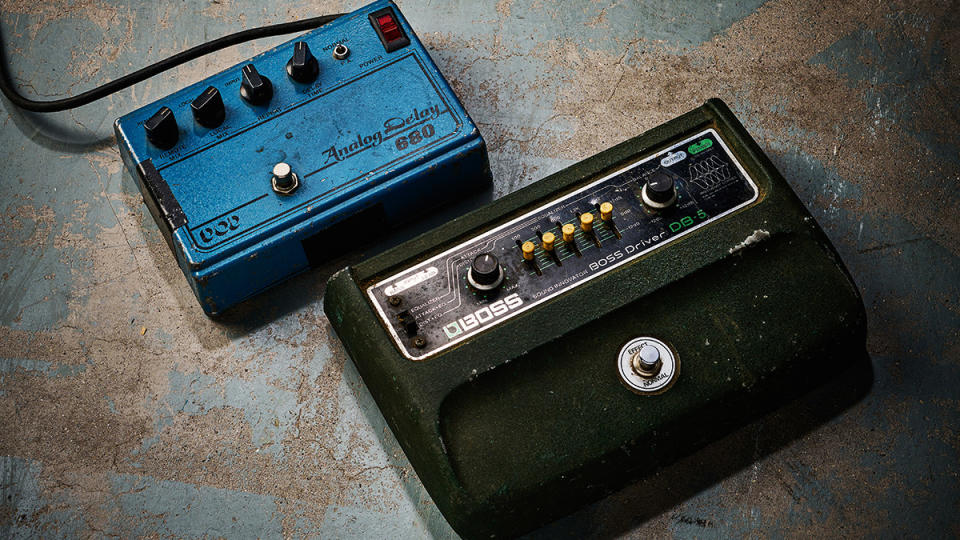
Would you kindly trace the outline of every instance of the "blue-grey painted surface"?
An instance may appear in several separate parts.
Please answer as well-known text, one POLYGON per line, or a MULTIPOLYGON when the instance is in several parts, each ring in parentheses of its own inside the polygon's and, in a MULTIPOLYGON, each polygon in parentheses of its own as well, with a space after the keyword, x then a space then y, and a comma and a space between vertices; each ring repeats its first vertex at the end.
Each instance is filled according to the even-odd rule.
MULTIPOLYGON (((488 141, 497 197, 719 96, 730 104, 833 239, 863 294, 869 318, 868 348, 874 371, 871 391, 850 409, 765 452, 788 418, 773 416, 742 431, 747 443, 724 443, 686 460, 675 470, 722 468, 728 449, 747 453, 746 464, 702 485, 662 473, 540 531, 540 536, 728 537, 960 535, 960 389, 960 136, 960 31, 951 1, 610 1, 503 0, 494 2, 402 2, 400 6, 488 141)), ((175 537, 449 537, 453 535, 422 487, 322 314, 323 283, 333 270, 364 255, 358 252, 306 273, 214 321, 204 316, 120 161, 110 129, 115 118, 285 40, 273 37, 208 56, 81 109, 45 116, 24 114, 3 103, 0 155, 0 516, 0 537, 170 536, 175 537)), ((278 3, 240 1, 145 3, 93 0, 38 3, 7 0, 0 21, 13 73, 26 94, 48 98, 73 94, 205 40, 244 28, 359 7, 360 2, 278 3)))

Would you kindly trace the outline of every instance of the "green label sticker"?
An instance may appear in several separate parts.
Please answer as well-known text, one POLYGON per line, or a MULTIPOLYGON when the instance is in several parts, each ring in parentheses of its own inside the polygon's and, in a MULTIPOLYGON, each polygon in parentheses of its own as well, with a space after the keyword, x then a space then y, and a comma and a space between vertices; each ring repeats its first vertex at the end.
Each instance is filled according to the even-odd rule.
POLYGON ((688 150, 691 155, 696 154, 711 147, 713 145, 713 141, 710 139, 705 139, 700 141, 689 146, 688 150))

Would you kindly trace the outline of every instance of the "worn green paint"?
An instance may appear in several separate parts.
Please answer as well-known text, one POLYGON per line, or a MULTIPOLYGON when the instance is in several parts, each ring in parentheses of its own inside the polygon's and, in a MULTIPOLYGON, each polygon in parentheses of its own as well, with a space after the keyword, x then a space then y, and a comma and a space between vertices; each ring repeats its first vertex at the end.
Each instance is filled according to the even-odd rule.
POLYGON ((699 109, 553 175, 418 238, 336 274, 328 285, 324 306, 336 330, 425 485, 456 531, 468 537, 513 536, 552 520, 641 477, 824 382, 837 377, 865 358, 866 317, 859 293, 826 238, 781 177, 722 101, 712 100, 699 109), (372 310, 364 291, 373 283, 563 193, 575 189, 706 126, 716 128, 760 188, 760 200, 678 242, 655 251, 420 363, 403 358, 372 310), (622 344, 641 334, 668 340, 679 352, 681 373, 674 386, 659 397, 635 396, 616 381, 614 361, 622 344), (756 247, 735 249, 759 229, 770 235, 756 247))

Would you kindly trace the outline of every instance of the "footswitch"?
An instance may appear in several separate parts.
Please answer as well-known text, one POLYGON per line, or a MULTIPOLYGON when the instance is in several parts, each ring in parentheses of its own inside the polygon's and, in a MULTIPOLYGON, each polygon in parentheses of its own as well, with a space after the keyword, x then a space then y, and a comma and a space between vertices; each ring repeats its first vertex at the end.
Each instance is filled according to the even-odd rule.
POLYGON ((463 535, 477 538, 521 533, 571 511, 669 463, 819 385, 865 354, 865 314, 859 293, 826 236, 764 154, 722 102, 713 99, 697 110, 553 175, 395 249, 336 274, 328 283, 324 309, 422 482, 452 526, 463 535))
POLYGON ((490 184, 486 147, 476 127, 395 4, 381 0, 133 112, 116 120, 115 128, 122 157, 204 310, 212 315, 327 258, 346 235, 362 240, 363 231, 378 231, 490 184))

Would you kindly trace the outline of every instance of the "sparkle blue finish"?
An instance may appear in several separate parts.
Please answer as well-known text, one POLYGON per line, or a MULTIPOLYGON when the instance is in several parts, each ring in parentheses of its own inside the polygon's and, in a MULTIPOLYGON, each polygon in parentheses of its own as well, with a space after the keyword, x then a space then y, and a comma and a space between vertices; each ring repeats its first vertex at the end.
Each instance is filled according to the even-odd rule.
POLYGON ((309 267, 310 262, 302 242, 336 223, 369 209, 386 225, 398 223, 432 207, 489 185, 490 176, 485 145, 480 133, 414 33, 392 2, 377 2, 117 119, 115 129, 123 160, 146 200, 153 196, 137 166, 149 160, 166 183, 187 219, 184 225, 168 225, 161 210, 152 212, 160 227, 170 229, 168 241, 204 310, 213 315, 260 291, 309 267), (175 112, 180 138, 174 147, 163 151, 147 141, 142 124, 164 105, 175 112), (227 115, 221 126, 209 130, 195 122, 189 104, 209 86, 219 88, 227 115), (368 18, 370 13, 391 6, 411 44, 388 53, 368 18), (321 67, 317 80, 306 85, 292 81, 285 69, 296 41, 306 41, 321 67), (249 62, 273 84, 273 98, 265 105, 253 106, 240 97, 241 67, 249 62), (299 177, 300 188, 288 196, 273 192, 271 182, 273 166, 285 161, 299 177), (332 52, 338 42, 348 46, 350 53, 345 60, 333 59, 332 52))

